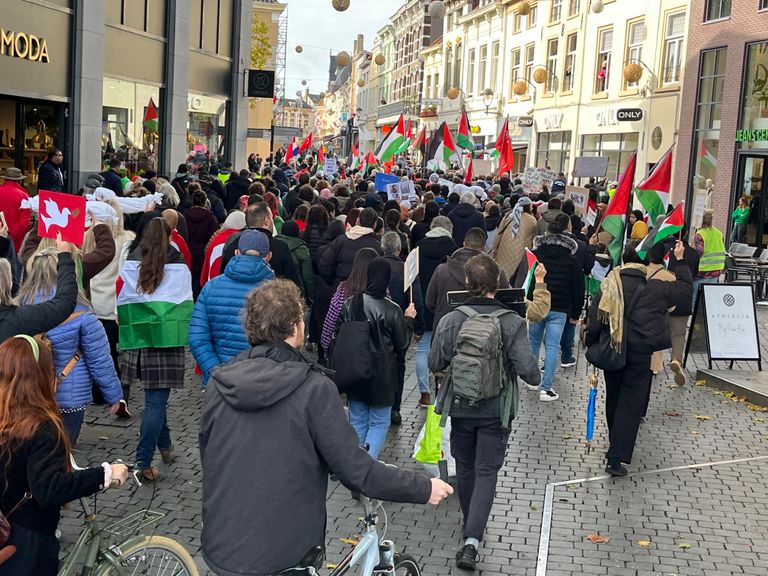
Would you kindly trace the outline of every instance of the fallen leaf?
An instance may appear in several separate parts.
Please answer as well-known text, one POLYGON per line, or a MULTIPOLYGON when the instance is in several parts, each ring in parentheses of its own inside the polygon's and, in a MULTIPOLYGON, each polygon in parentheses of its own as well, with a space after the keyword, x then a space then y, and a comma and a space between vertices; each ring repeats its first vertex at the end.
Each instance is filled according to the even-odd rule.
POLYGON ((568 485, 567 484, 566 489, 572 491, 576 491, 578 490, 578 486, 574 484, 570 485, 568 485))
POLYGON ((702 386, 706 385, 706 380, 698 380, 694 383, 698 386, 702 386))
POLYGON ((698 435, 699 433, 699 431, 694 429, 690 429, 689 432, 693 435, 698 435))
POLYGON ((736 398, 736 394, 734 392, 730 391, 725 391, 724 393, 723 391, 723 396, 729 399, 734 399, 736 398))
POLYGON ((355 546, 359 544, 359 540, 350 538, 339 538, 339 539, 342 543, 351 545, 355 546))
POLYGON ((693 417, 697 420, 702 421, 707 421, 712 420, 712 417, 711 416, 701 415, 696 415, 693 417))
POLYGON ((677 544, 677 548, 678 547, 682 549, 687 549, 691 548, 691 544, 685 542, 681 542, 677 544))
POLYGON ((106 436, 102 436, 98 437, 99 440, 106 441, 110 439, 106 436))
POLYGON ((666 411, 665 413, 664 411, 664 415, 672 417, 677 417, 682 415, 678 412, 674 411, 666 411))
POLYGON ((746 406, 751 410, 757 412, 768 412, 768 406, 763 406, 752 403, 746 403, 746 406))
POLYGON ((646 547, 646 548, 651 546, 652 542, 648 540, 641 540, 637 542, 639 546, 646 547))
POLYGON ((566 440, 571 439, 571 435, 569 434, 563 434, 562 437, 563 440, 566 440))
POLYGON ((337 568, 337 564, 329 563, 326 566, 327 569, 329 570, 333 570, 337 568))
POLYGON ((538 506, 534 505, 530 505, 530 509, 534 511, 537 511, 539 509, 538 506))
POLYGON ((754 421, 757 423, 764 423, 765 421, 765 419, 764 418, 756 417, 755 416, 754 421))
POLYGON ((610 542, 610 538, 596 534, 590 534, 592 535, 588 535, 585 539, 595 544, 606 543, 610 542))
POLYGON ((670 389, 675 389, 680 387, 680 386, 676 384, 673 384, 666 386, 670 389))

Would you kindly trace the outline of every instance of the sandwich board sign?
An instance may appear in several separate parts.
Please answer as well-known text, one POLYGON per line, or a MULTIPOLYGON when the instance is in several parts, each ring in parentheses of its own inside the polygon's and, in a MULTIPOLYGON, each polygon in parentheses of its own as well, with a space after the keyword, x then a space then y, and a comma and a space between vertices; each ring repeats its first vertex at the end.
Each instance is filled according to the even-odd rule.
POLYGON ((689 353, 706 353, 710 370, 714 361, 729 361, 732 369, 734 361, 753 361, 758 363, 758 369, 762 371, 762 365, 756 312, 753 289, 750 284, 726 283, 724 284, 702 284, 696 298, 693 317, 686 345, 684 367, 689 353))

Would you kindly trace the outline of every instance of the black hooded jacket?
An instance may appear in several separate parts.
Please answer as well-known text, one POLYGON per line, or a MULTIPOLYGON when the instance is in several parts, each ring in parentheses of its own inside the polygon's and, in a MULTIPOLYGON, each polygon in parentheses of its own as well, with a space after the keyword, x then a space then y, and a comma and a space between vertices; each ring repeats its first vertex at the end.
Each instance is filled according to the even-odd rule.
MULTIPOLYGON (((573 238, 559 234, 549 234, 544 236, 537 236, 533 242, 534 253, 538 260, 545 265, 547 271, 546 280, 548 289, 551 294, 551 310, 568 314, 570 319, 579 319, 584 302, 584 274, 581 266, 575 257, 578 247, 576 242, 573 238)), ((532 300, 533 285, 528 296, 532 300)))
POLYGON ((205 561, 214 572, 222 576, 242 576, 246 574, 271 574, 297 565, 312 547, 325 545, 326 497, 329 471, 333 472, 346 487, 374 498, 395 502, 427 503, 431 493, 431 479, 418 473, 398 469, 374 460, 359 447, 359 439, 348 421, 336 387, 322 368, 305 360, 298 351, 284 343, 255 346, 213 371, 205 396, 200 431, 200 447, 203 475, 203 517, 202 548, 205 561))
MULTIPOLYGON (((427 236, 420 241, 419 246, 419 273, 418 278, 421 284, 422 294, 426 295, 428 287, 434 273, 438 266, 457 250, 458 248, 452 238, 447 236, 435 236, 431 237, 427 236)), ((432 330, 433 322, 433 312, 427 307, 425 307, 424 322, 425 330, 432 330)))

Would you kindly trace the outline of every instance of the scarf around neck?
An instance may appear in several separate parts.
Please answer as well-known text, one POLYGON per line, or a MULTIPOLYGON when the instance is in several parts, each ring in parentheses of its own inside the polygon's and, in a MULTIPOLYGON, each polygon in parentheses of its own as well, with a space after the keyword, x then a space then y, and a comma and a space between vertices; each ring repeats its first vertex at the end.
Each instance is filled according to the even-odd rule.
POLYGON ((532 201, 527 197, 521 197, 517 202, 509 217, 511 221, 511 227, 512 237, 515 238, 518 234, 523 210, 526 205, 531 205, 532 201))
POLYGON ((615 269, 607 275, 601 286, 602 295, 598 308, 598 316, 602 323, 609 326, 612 346, 617 351, 621 351, 622 343, 624 335, 623 326, 625 304, 621 276, 621 270, 639 270, 645 277, 647 273, 645 265, 631 263, 615 269))

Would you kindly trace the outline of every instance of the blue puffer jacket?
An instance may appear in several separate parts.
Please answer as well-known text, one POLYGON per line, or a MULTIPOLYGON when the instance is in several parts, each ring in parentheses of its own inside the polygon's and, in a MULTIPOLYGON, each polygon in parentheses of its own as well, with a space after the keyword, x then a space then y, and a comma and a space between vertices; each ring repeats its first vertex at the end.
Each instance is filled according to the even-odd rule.
POLYGON ((268 264, 260 257, 245 255, 240 255, 232 258, 228 263, 224 273, 205 284, 195 304, 189 328, 189 343, 191 350, 203 373, 203 386, 207 385, 208 378, 215 367, 226 362, 249 347, 242 324, 242 312, 246 297, 250 291, 266 280, 274 278, 274 273, 268 264))
POLYGON ((82 351, 82 356, 73 369, 58 387, 56 397, 60 409, 69 409, 85 407, 92 402, 92 382, 96 382, 101 390, 106 401, 110 405, 118 402, 123 397, 121 385, 111 358, 109 344, 104 328, 90 307, 79 304, 74 311, 81 314, 48 331, 47 335, 52 345, 56 374, 60 373, 72 358, 78 349, 82 351))

